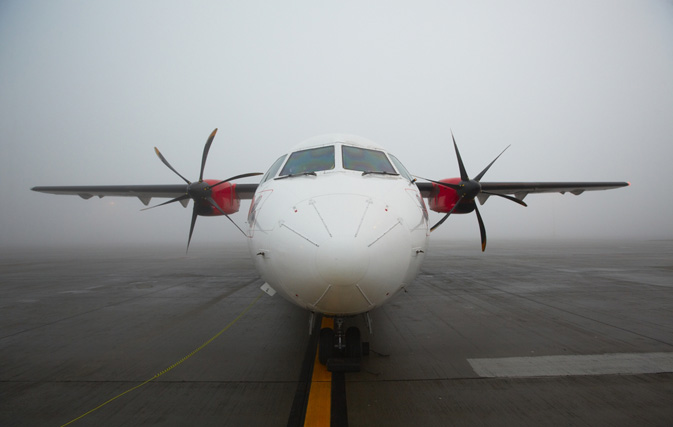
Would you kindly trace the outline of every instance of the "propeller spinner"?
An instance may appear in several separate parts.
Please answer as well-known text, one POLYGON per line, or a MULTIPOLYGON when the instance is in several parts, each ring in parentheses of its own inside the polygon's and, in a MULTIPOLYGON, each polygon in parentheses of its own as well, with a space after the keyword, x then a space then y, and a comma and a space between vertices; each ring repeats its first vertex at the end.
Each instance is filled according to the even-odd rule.
POLYGON ((211 196, 214 188, 227 182, 242 178, 260 175, 263 173, 248 173, 237 175, 211 185, 203 181, 203 174, 208 154, 212 143, 218 129, 216 128, 212 132, 208 138, 204 148, 198 182, 191 182, 182 175, 174 168, 170 164, 161 153, 158 148, 154 147, 156 153, 159 158, 166 166, 187 183, 186 193, 169 201, 142 210, 146 210, 165 205, 190 199, 194 200, 191 222, 187 247, 188 250, 194 230, 196 219, 199 214, 199 208, 206 202, 219 211, 225 216, 244 234, 243 230, 230 218, 211 196))
POLYGON ((478 208, 474 200, 479 194, 501 197, 519 204, 525 207, 527 204, 521 200, 507 195, 483 191, 480 182, 484 175, 509 146, 504 150, 473 179, 470 179, 465 167, 454 137, 452 132, 453 145, 455 150, 460 171, 460 177, 461 181, 457 184, 449 183, 422 178, 435 184, 455 190, 459 198, 458 200, 449 212, 430 229, 433 231, 446 221, 447 218, 457 209, 459 205, 474 204, 474 210, 477 216, 480 229, 482 250, 485 251, 487 241, 485 227, 478 208))

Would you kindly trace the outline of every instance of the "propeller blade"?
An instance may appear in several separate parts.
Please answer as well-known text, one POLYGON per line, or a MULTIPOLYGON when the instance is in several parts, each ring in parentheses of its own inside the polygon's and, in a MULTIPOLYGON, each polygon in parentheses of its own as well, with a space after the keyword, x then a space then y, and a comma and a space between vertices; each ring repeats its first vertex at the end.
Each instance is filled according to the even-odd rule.
POLYGON ((519 204, 527 208, 527 204, 521 200, 511 196, 495 193, 482 191, 481 194, 486 194, 490 196, 496 196, 501 197, 519 204))
MULTIPOLYGON (((454 147, 460 171, 461 181, 459 185, 442 182, 419 177, 435 184, 456 190, 460 197, 451 210, 438 222, 429 231, 433 231, 441 225, 453 213, 460 203, 466 200, 471 204, 476 197, 483 203, 488 196, 493 195, 504 198, 526 207, 528 205, 517 198, 507 195, 483 191, 480 182, 485 174, 498 159, 510 146, 508 146, 492 161, 473 179, 471 180, 468 175, 458 148, 453 132, 451 132, 454 147)), ((482 251, 485 251, 487 241, 485 227, 484 223, 476 203, 473 207, 478 219, 481 237, 482 251)))
POLYGON ((421 179, 422 179, 439 185, 456 190, 459 190, 461 187, 457 184, 446 183, 429 179, 418 176, 415 177, 421 179))
POLYGON ((263 175, 263 173, 244 173, 246 174, 237 175, 235 176, 219 182, 215 184, 210 187, 211 189, 224 183, 238 179, 248 177, 254 176, 263 175))
POLYGON ((184 195, 183 195, 163 203, 153 206, 142 209, 140 210, 143 211, 148 210, 154 208, 165 205, 180 201, 187 199, 191 198, 190 197, 190 196, 186 194, 184 195))
POLYGON ((203 175, 206 162, 209 151, 214 138, 216 134, 218 129, 216 127, 211 133, 204 147, 204 149, 202 157, 202 161, 199 178, 199 182, 203 182, 203 175))
POLYGON ((476 213, 479 224, 480 229, 481 239, 482 252, 484 252, 486 247, 486 233, 484 224, 481 216, 478 209, 475 204, 475 213, 476 213))
POLYGON ((508 145, 489 165, 480 173, 473 179, 476 181, 480 181, 481 179, 484 175, 495 162, 511 145, 508 145))
POLYGON ((231 223, 239 229, 244 236, 248 237, 246 233, 230 218, 228 214, 226 214, 216 202, 210 197, 206 198, 210 204, 221 212, 231 223))
POLYGON ((220 211, 223 215, 227 216, 227 215, 216 202, 211 198, 213 197, 207 197, 206 200, 214 207, 220 211))
POLYGON ((451 131, 453 142, 459 165, 461 180, 466 181, 470 179, 467 173, 463 163, 462 158, 459 152, 453 133, 451 131))
POLYGON ((461 196, 452 209, 437 223, 430 229, 431 233, 433 231, 440 226, 440 225, 444 223, 451 213, 453 213, 463 199, 463 196, 461 196))
POLYGON ((188 184, 192 183, 188 180, 173 168, 160 152, 157 147, 154 147, 155 151, 157 155, 164 164, 181 178, 188 184))
POLYGON ((447 213, 442 219, 433 226, 432 226, 430 230, 431 232, 435 230, 437 228, 442 224, 443 224, 448 217, 449 217, 450 213, 447 213))
POLYGON ((187 254, 191 240, 195 225, 196 220, 198 215, 197 213, 198 205, 195 200, 192 215, 190 228, 187 247, 186 252, 187 254))
POLYGON ((242 178, 254 176, 263 175, 263 173, 247 173, 234 176, 219 182, 211 186, 203 181, 204 170, 210 149, 218 129, 216 127, 209 136, 205 144, 203 151, 198 183, 192 183, 178 172, 166 159, 155 146, 155 151, 157 155, 164 164, 187 183, 185 194, 168 201, 142 210, 146 210, 180 201, 181 202, 189 199, 193 199, 194 203, 186 251, 188 251, 194 231, 196 220, 205 200, 216 209, 238 228, 241 233, 247 237, 247 235, 223 210, 212 197, 212 189, 227 182, 242 178))

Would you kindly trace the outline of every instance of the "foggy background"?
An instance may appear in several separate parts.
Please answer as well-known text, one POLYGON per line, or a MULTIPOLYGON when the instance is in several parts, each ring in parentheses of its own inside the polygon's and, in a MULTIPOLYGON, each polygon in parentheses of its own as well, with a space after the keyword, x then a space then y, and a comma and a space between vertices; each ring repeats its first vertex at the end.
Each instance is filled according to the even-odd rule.
MULTIPOLYGON (((528 195, 528 209, 499 198, 491 198, 481 209, 490 242, 514 238, 534 239, 610 238, 673 239, 672 153, 673 117, 673 2, 664 0, 548 1, 253 1, 238 2, 112 1, 0 1, 0 243, 2 247, 82 244, 121 245, 141 243, 185 246, 192 209, 176 204, 139 213, 143 206, 137 198, 83 198, 35 193, 29 189, 37 185, 171 184, 183 182, 153 154, 155 144, 178 171, 196 181, 204 143, 215 126, 219 128, 206 168, 205 177, 223 179, 245 172, 265 172, 274 160, 298 142, 315 135, 334 132, 359 134, 386 147, 414 174, 435 179, 459 176, 450 134, 453 129, 469 174, 475 177, 506 145, 513 144, 484 177, 483 181, 631 181, 632 187, 577 196, 556 194, 528 195)), ((191 247, 224 240, 246 240, 225 218, 198 218, 191 247)), ((432 237, 480 240, 475 214, 452 216, 432 237)), ((244 227, 248 203, 232 218, 244 227)), ((433 224, 442 215, 431 213, 433 224)))

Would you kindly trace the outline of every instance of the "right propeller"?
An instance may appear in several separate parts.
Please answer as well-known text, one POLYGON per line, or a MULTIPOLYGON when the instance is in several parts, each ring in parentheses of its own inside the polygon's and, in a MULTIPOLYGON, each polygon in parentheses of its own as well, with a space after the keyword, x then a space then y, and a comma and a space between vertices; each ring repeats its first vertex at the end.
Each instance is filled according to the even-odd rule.
POLYGON ((187 183, 186 193, 169 201, 142 210, 149 209, 189 199, 193 199, 194 203, 187 247, 187 251, 191 240, 197 216, 202 212, 203 207, 209 205, 215 208, 225 216, 240 230, 245 234, 240 228, 218 204, 213 198, 213 189, 220 185, 237 179, 254 176, 261 175, 263 173, 248 173, 234 176, 211 185, 203 180, 203 174, 209 150, 218 129, 216 128, 212 132, 208 138, 203 152, 199 178, 198 182, 191 182, 173 168, 156 147, 154 148, 157 155, 164 164, 187 183))
POLYGON ((482 250, 485 251, 487 241, 485 227, 476 203, 475 199, 480 193, 489 196, 496 196, 501 197, 519 204, 525 207, 527 204, 517 198, 506 195, 484 191, 482 189, 480 182, 484 175, 494 163, 504 152, 509 146, 504 150, 473 179, 470 179, 467 173, 454 137, 452 132, 452 137, 460 171, 460 180, 457 184, 438 181, 422 178, 435 184, 452 189, 456 192, 458 199, 448 213, 430 229, 433 231, 446 221, 449 216, 460 207, 462 213, 474 211, 476 213, 480 229, 482 250))

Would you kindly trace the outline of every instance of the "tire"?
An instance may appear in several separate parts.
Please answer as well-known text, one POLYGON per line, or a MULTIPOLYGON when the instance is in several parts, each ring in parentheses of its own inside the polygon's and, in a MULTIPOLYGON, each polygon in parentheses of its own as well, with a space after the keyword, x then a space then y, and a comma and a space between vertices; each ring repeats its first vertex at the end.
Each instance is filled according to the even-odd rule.
POLYGON ((362 354, 362 345, 360 331, 357 327, 349 327, 346 332, 346 357, 353 358, 361 358, 362 354))

